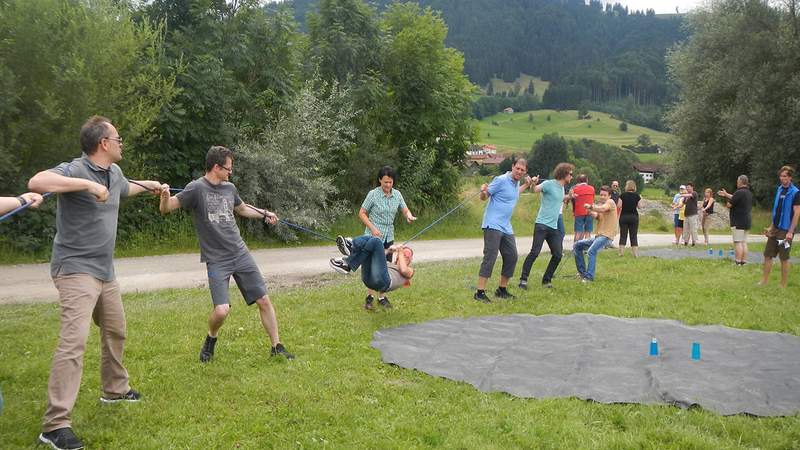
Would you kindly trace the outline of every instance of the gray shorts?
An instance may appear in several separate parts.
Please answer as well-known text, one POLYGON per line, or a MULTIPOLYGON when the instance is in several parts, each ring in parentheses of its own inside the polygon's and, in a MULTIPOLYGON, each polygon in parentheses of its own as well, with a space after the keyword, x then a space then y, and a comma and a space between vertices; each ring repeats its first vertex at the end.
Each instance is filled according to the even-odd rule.
POLYGON ((229 304, 229 282, 232 275, 247 305, 251 305, 268 293, 265 281, 260 270, 249 252, 246 252, 234 259, 222 262, 207 262, 208 281, 214 306, 229 304))

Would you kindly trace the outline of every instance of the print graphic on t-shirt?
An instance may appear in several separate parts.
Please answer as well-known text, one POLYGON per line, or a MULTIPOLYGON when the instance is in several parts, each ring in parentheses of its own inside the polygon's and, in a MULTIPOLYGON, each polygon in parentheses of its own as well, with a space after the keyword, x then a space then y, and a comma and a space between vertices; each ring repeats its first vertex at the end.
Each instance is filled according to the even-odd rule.
POLYGON ((207 213, 209 221, 213 223, 228 222, 234 222, 233 209, 233 205, 224 197, 214 192, 207 192, 205 195, 207 213))

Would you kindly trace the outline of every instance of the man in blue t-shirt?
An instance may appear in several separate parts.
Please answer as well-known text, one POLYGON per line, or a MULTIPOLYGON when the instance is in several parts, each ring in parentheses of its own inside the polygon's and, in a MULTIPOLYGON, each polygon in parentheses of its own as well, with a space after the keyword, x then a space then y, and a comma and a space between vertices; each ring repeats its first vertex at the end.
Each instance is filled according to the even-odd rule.
POLYGON ((480 267, 477 290, 473 297, 477 301, 487 303, 491 301, 485 292, 486 282, 491 276, 498 252, 501 254, 503 262, 499 286, 495 292, 495 296, 505 299, 515 298, 507 289, 508 282, 513 275, 518 257, 513 229, 510 220, 520 194, 531 185, 532 179, 527 175, 524 183, 520 184, 521 178, 527 174, 527 162, 523 157, 516 160, 510 172, 496 178, 489 184, 484 183, 481 187, 480 200, 490 199, 484 214, 482 225, 484 236, 484 256, 480 267))
POLYGON ((783 166, 778 172, 780 184, 777 188, 772 211, 772 221, 765 234, 768 238, 764 251, 763 277, 759 284, 767 285, 772 265, 772 260, 777 255, 781 261, 781 287, 787 287, 790 264, 789 260, 791 243, 800 217, 800 190, 792 182, 794 169, 789 166, 783 166))
MULTIPOLYGON (((527 280, 533 264, 541 251, 544 240, 548 243, 551 253, 551 258, 542 279, 542 286, 552 288, 551 282, 562 256, 563 235, 558 229, 558 220, 562 203, 566 200, 564 186, 570 183, 573 175, 574 165, 567 163, 559 163, 554 170, 554 179, 545 181, 534 186, 534 192, 542 192, 542 197, 534 228, 533 243, 532 247, 524 262, 520 278, 519 287, 527 290, 527 280)), ((538 182, 538 176, 534 180, 538 182)))

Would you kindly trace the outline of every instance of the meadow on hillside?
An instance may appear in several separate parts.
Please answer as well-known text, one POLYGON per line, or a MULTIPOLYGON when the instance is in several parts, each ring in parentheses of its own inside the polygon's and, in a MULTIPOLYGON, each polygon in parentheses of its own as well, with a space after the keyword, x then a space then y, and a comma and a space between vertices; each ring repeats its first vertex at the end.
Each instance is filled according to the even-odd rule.
POLYGON ((590 110, 591 119, 578 119, 577 110, 568 110, 560 111, 545 109, 533 111, 517 112, 512 114, 500 113, 472 122, 479 128, 478 143, 496 145, 500 152, 528 152, 534 143, 545 134, 556 133, 567 139, 590 139, 599 142, 618 146, 635 144, 638 137, 643 134, 649 135, 653 144, 663 144, 669 139, 669 134, 630 124, 627 131, 620 131, 619 126, 621 121, 612 118, 609 114, 590 110), (528 120, 531 114, 534 121, 528 120))

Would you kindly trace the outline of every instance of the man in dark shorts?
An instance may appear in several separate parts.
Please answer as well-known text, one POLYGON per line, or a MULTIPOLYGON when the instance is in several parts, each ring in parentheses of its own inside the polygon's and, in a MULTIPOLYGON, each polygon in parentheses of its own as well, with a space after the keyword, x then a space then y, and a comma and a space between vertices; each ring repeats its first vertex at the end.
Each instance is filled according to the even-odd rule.
POLYGON ((242 217, 262 220, 273 225, 279 219, 274 213, 248 205, 242 201, 234 184, 228 181, 233 166, 233 152, 223 146, 212 146, 207 153, 205 165, 206 171, 205 175, 191 182, 177 196, 170 196, 168 185, 162 190, 160 208, 163 215, 175 209, 182 208, 191 211, 201 250, 201 261, 207 263, 208 279, 213 305, 208 321, 209 330, 199 356, 201 362, 207 362, 213 357, 218 332, 230 310, 229 291, 229 280, 233 277, 247 305, 257 304, 262 324, 271 341, 271 356, 279 355, 291 360, 293 357, 280 342, 275 311, 268 295, 264 279, 249 250, 241 237, 234 213, 242 217))
POLYGON ((57 192, 56 232, 51 259, 51 276, 59 293, 60 323, 59 343, 54 353, 48 386, 48 403, 39 440, 55 449, 81 449, 84 445, 71 429, 71 414, 80 389, 85 349, 92 321, 100 328, 102 398, 103 403, 138 402, 142 396, 129 386, 129 375, 123 364, 124 345, 126 340, 126 321, 119 284, 116 279, 113 263, 120 200, 148 190, 157 195, 163 187, 158 181, 129 181, 116 163, 122 159, 123 147, 122 137, 108 118, 94 115, 84 123, 80 131, 81 157, 36 174, 29 182, 29 188, 37 193, 57 192))
POLYGON ((781 287, 787 287, 790 267, 790 250, 794 232, 800 218, 800 190, 792 182, 794 169, 789 166, 783 166, 778 172, 780 184, 777 188, 772 211, 772 221, 765 233, 768 239, 764 252, 763 276, 759 284, 767 285, 774 257, 778 256, 781 262, 781 287))

